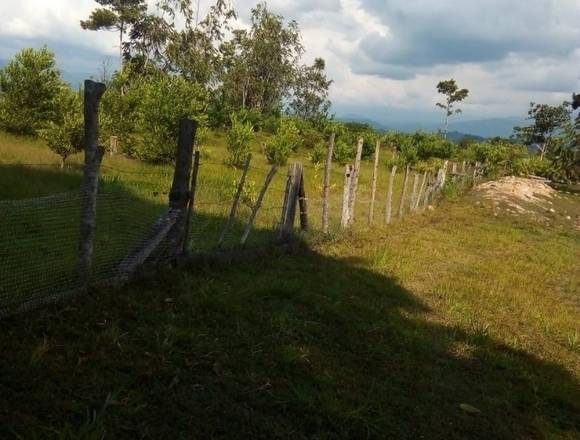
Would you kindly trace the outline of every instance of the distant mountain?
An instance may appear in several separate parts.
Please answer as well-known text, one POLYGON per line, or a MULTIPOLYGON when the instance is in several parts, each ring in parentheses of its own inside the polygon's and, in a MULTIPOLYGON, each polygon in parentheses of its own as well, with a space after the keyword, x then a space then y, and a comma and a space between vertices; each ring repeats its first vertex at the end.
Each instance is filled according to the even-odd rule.
POLYGON ((470 134, 463 133, 456 131, 451 131, 447 133, 447 139, 455 143, 458 143, 465 139, 470 140, 474 142, 480 142, 485 141, 486 138, 470 134))
MULTIPOLYGON (((511 118, 497 118, 466 121, 452 121, 449 125, 450 132, 456 131, 464 136, 471 136, 481 138, 489 138, 498 136, 505 137, 509 137, 513 132, 513 127, 527 124, 522 118, 509 117, 511 118)), ((339 120, 346 121, 354 121, 368 124, 380 131, 384 131, 393 130, 405 132, 414 132, 418 130, 423 130, 429 132, 434 132, 440 129, 442 125, 438 122, 426 121, 378 121, 354 115, 347 115, 336 118, 339 120)))

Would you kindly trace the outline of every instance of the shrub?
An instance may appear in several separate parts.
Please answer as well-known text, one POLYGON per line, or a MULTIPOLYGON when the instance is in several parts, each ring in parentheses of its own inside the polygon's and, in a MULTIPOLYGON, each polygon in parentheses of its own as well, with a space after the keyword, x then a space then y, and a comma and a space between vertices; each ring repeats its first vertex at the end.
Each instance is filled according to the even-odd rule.
POLYGON ((252 125, 247 122, 243 122, 235 113, 230 116, 231 127, 227 134, 227 148, 228 156, 225 163, 238 168, 242 168, 248 156, 251 152, 250 142, 252 141, 254 135, 252 125))
POLYGON ((64 86, 57 69, 54 53, 44 47, 38 50, 30 48, 21 50, 0 72, 0 124, 5 130, 21 134, 35 135, 39 129, 43 128, 51 122, 58 122, 58 112, 56 106, 59 94, 64 86))
POLYGON ((82 109, 82 101, 79 95, 73 92, 70 89, 66 88, 61 91, 60 95, 57 99, 60 117, 59 123, 50 121, 44 129, 40 129, 38 133, 47 143, 48 147, 61 157, 61 169, 64 168, 65 161, 69 156, 82 150, 84 137, 84 123, 82 109))
POLYGON ((309 155, 309 158, 312 164, 321 164, 325 161, 327 153, 327 146, 323 143, 318 143, 309 155))
POLYGON ((333 154, 333 159, 340 164, 343 165, 349 162, 355 156, 356 152, 356 147, 352 144, 347 143, 341 139, 337 139, 335 143, 333 154))
POLYGON ((142 160, 153 162, 169 162, 174 160, 179 130, 179 123, 182 118, 196 119, 201 126, 205 124, 204 110, 207 97, 202 87, 181 77, 166 75, 140 80, 131 91, 128 100, 137 99, 137 104, 135 110, 135 127, 136 135, 132 154, 142 160))
POLYGON ((297 151, 300 143, 300 134, 293 120, 284 118, 280 122, 280 124, 276 134, 265 146, 265 154, 269 163, 279 165, 285 165, 291 153, 297 151))

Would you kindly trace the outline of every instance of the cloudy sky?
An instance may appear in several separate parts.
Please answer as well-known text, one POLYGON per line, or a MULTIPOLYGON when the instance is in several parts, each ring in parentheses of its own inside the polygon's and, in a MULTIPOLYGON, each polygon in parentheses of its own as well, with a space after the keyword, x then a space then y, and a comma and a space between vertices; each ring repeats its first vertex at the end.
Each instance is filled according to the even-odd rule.
MULTIPOLYGON (((529 102, 558 103, 569 98, 572 91, 580 92, 580 0, 272 0, 267 3, 273 11, 298 21, 303 34, 307 62, 318 56, 325 58, 329 75, 334 81, 331 92, 334 109, 339 116, 356 115, 385 123, 414 121, 433 122, 441 120, 442 112, 433 105, 438 99, 435 86, 439 80, 453 77, 471 92, 461 116, 464 121, 500 117, 524 117, 529 102)), ((114 33, 82 31, 78 24, 96 4, 92 0, 1 0, 0 8, 3 24, 0 28, 0 59, 6 59, 25 46, 47 44, 57 52, 62 69, 69 71, 96 72, 103 60, 110 59, 115 64, 118 50, 114 33)), ((242 26, 247 23, 254 0, 233 0, 242 26)), ((202 6, 207 7, 211 0, 201 0, 202 6)))

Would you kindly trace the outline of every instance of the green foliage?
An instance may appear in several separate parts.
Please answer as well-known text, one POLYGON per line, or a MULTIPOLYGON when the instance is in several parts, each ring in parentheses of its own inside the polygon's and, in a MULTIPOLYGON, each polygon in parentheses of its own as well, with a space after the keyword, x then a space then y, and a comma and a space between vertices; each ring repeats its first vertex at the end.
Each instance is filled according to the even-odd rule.
POLYGON ((79 94, 73 92, 67 88, 63 88, 57 99, 57 106, 60 117, 58 122, 50 121, 45 128, 38 131, 40 137, 44 139, 50 149, 61 157, 61 168, 63 168, 66 160, 69 156, 82 150, 84 137, 84 122, 82 108, 82 101, 79 94))
POLYGON ((32 48, 24 49, 14 56, 4 68, 0 70, 0 127, 8 131, 20 134, 35 135, 37 131, 51 122, 57 122, 59 118, 57 99, 64 85, 60 77, 60 73, 57 69, 54 53, 45 47, 37 50, 32 48))
POLYGON ((354 144, 345 142, 342 138, 338 138, 335 142, 333 153, 333 160, 337 162, 342 165, 346 164, 355 156, 356 152, 356 148, 354 144))
POLYGON ((190 118, 198 121, 201 126, 205 123, 206 93, 199 85, 188 81, 181 77, 167 75, 138 80, 134 86, 121 101, 127 100, 129 106, 135 104, 134 113, 134 125, 135 133, 129 153, 140 159, 151 162, 168 162, 174 160, 179 130, 179 121, 183 118, 190 118))
POLYGON ((488 174, 493 177, 502 175, 515 174, 518 164, 518 162, 528 156, 526 148, 520 145, 511 143, 502 140, 494 142, 474 144, 469 146, 465 153, 473 161, 477 161, 486 165, 488 174))
POLYGON ((253 128, 251 124, 242 120, 237 114, 233 113, 230 118, 231 126, 227 134, 227 149, 228 155, 226 162, 230 165, 239 168, 243 167, 245 160, 251 152, 250 143, 254 136, 253 128))
POLYGON ((420 161, 426 161, 433 158, 442 159, 450 159, 457 151, 457 146, 450 141, 446 140, 440 134, 428 133, 419 131, 413 134, 399 133, 390 133, 384 137, 384 143, 397 151, 400 163, 401 164, 409 163, 414 164, 420 161))
POLYGON ((299 130, 293 120, 288 118, 285 118, 280 121, 280 125, 276 134, 270 141, 266 143, 265 150, 265 154, 267 159, 270 164, 285 165, 291 153, 297 151, 301 141, 299 130))
POLYGON ((312 164, 321 164, 325 161, 327 153, 327 145, 323 143, 318 143, 312 150, 309 155, 309 159, 312 164))
POLYGON ((549 177, 553 174, 552 163, 548 160, 542 159, 537 156, 531 156, 518 159, 514 163, 513 170, 513 174, 518 175, 532 175, 545 177, 549 177))

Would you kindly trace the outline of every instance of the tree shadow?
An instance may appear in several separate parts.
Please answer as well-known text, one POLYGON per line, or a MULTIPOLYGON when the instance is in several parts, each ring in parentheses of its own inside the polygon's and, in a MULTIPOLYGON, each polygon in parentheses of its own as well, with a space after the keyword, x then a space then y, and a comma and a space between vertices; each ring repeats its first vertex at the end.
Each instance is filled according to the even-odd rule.
POLYGON ((0 345, 4 358, 0 366, 0 425, 4 438, 15 433, 25 437, 69 435, 73 438, 96 438, 103 433, 112 438, 353 438, 458 438, 512 438, 577 437, 580 427, 580 395, 575 377, 563 367, 509 347, 481 331, 470 331, 438 321, 434 312, 394 280, 367 269, 361 260, 333 258, 308 251, 292 255, 273 253, 266 259, 217 268, 199 265, 196 270, 157 272, 120 290, 94 292, 94 298, 79 298, 65 308, 53 308, 25 317, 0 321, 0 345))

